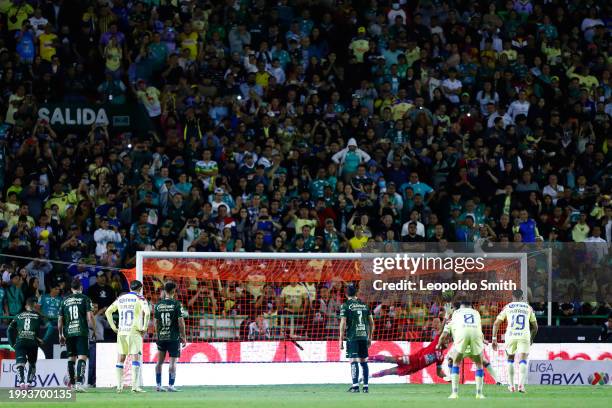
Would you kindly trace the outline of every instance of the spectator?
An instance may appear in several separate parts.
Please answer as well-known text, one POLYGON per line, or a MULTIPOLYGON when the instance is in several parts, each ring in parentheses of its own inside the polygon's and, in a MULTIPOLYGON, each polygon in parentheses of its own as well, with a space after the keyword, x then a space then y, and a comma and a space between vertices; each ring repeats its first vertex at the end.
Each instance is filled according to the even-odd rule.
POLYGON ((45 343, 49 342, 50 340, 55 341, 57 334, 57 318, 59 314, 62 298, 60 295, 60 288, 56 283, 52 283, 49 289, 49 293, 43 293, 38 302, 40 306, 40 313, 47 319, 46 322, 45 334, 42 336, 45 343))
POLYGON ((459 95, 461 94, 463 85, 461 81, 457 77, 457 72, 455 68, 451 68, 448 72, 448 78, 443 81, 441 85, 443 90, 444 94, 449 101, 454 104, 459 104, 459 95))
POLYGON ((355 252, 357 252, 365 246, 368 241, 368 237, 364 234, 363 229, 362 227, 356 227, 355 230, 355 235, 349 241, 349 247, 355 252))
POLYGON ((520 233, 522 238, 522 242, 530 243, 534 243, 538 237, 540 237, 537 227, 536 221, 530 218, 527 210, 521 210, 519 217, 519 223, 518 228, 514 231, 520 233))
POLYGON ((4 317, 8 315, 7 304, 6 299, 7 301, 7 292, 3 285, 4 281, 3 279, 2 284, 0 284, 0 311, 4 317))
POLYGON ((612 315, 611 313, 608 317, 607 321, 603 324, 602 323, 600 338, 601 341, 607 341, 611 338, 612 334, 612 315))
POLYGON ((370 160, 370 156, 364 151, 358 148, 357 142, 354 138, 350 138, 345 149, 340 150, 336 154, 332 156, 332 160, 339 165, 340 175, 346 180, 350 180, 353 174, 355 174, 359 165, 360 164, 368 162, 370 160))
POLYGON ((110 226, 109 221, 107 217, 103 217, 100 224, 100 228, 95 231, 94 235, 94 239, 96 243, 96 257, 102 257, 106 253, 107 249, 107 242, 114 242, 116 243, 121 241, 121 235, 117 231, 117 226, 110 226))
POLYGON ((107 308, 114 302, 116 295, 113 290, 112 287, 107 284, 107 275, 102 271, 98 271, 95 285, 90 286, 87 293, 93 303, 97 305, 97 310, 94 316, 96 323, 96 338, 102 340, 104 339, 104 330, 110 328, 104 314, 107 308))
POLYGON ((38 288, 43 294, 46 290, 46 280, 48 275, 52 271, 53 267, 50 262, 41 259, 37 259, 30 262, 25 266, 27 272, 30 279, 34 278, 38 278, 38 288))
POLYGON ((286 314, 300 314, 306 309, 308 300, 308 291, 303 284, 296 282, 291 282, 290 284, 282 289, 280 297, 282 300, 284 307, 283 309, 286 314))
POLYGON ((573 226, 571 235, 574 242, 585 242, 590 232, 590 228, 586 221, 586 214, 580 213, 579 217, 579 221, 573 226))
POLYGON ((544 187, 542 191, 542 195, 547 195, 551 197, 553 201, 553 204, 557 205, 557 201, 561 196, 564 191, 565 190, 563 186, 558 184, 558 179, 556 175, 552 174, 548 177, 549 184, 544 187))
POLYGON ((248 329, 249 329, 248 334, 248 340, 252 341, 255 340, 269 340, 271 337, 270 333, 269 324, 267 320, 265 319, 263 315, 258 315, 254 322, 250 322, 248 329))
POLYGON ((5 295, 6 299, 7 311, 9 316, 15 316, 23 310, 25 302, 25 296, 27 288, 20 274, 14 273, 10 277, 10 285, 6 289, 5 295))
POLYGON ((31 277, 28 281, 26 292, 26 299, 29 298, 34 298, 38 301, 40 300, 42 293, 39 286, 39 279, 36 277, 31 277))

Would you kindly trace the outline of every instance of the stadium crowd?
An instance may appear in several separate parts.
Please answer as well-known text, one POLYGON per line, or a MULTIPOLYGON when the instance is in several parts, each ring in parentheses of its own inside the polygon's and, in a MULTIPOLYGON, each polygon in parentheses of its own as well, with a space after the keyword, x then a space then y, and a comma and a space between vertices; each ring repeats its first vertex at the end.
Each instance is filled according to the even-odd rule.
MULTIPOLYGON (((192 0, 0 0, 0 251, 3 255, 1 299, 7 316, 22 309, 26 293, 41 296, 43 307, 52 308, 68 276, 81 277, 87 290, 109 289, 113 298, 123 285, 116 269, 133 266, 136 250, 183 251, 335 252, 359 251, 370 242, 543 242, 612 243, 612 175, 610 2, 594 0, 567 1, 555 0, 460 1, 234 0, 221 2, 192 0), (96 122, 90 127, 58 125, 38 113, 41 107, 65 103, 121 106, 137 102, 147 113, 150 131, 116 130, 114 123, 96 122)), ((593 289, 598 301, 609 301, 612 282, 593 289)))

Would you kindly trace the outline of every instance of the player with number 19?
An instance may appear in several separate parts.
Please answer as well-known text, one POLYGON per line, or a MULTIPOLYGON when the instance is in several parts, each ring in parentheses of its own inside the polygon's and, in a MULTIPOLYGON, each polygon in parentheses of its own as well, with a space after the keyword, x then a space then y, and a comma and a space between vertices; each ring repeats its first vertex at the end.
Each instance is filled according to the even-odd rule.
POLYGON ((118 361, 116 365, 117 383, 117 392, 120 393, 123 389, 123 375, 124 363, 128 354, 132 359, 132 392, 140 393, 145 391, 139 387, 140 381, 141 365, 140 356, 142 355, 143 343, 143 338, 148 326, 150 315, 148 303, 142 295, 143 284, 139 281, 135 280, 130 283, 130 292, 119 297, 105 310, 105 315, 111 328, 117 335, 118 361), (116 311, 119 315, 119 323, 118 328, 113 319, 113 315, 116 311))
POLYGON ((497 335, 499 327, 503 321, 508 320, 508 324, 505 334, 505 348, 507 356, 509 383, 508 390, 513 393, 516 390, 514 378, 514 371, 515 355, 519 360, 519 380, 518 391, 525 394, 525 384, 528 372, 527 361, 530 346, 534 339, 538 329, 537 320, 534 312, 532 308, 528 303, 523 301, 523 291, 518 289, 513 292, 513 301, 504 307, 497 317, 494 323, 492 333, 492 348, 497 351, 497 335))
POLYGON ((85 392, 84 380, 89 351, 89 325, 91 325, 93 332, 93 339, 95 342, 95 321, 93 315, 93 306, 90 298, 82 293, 82 285, 80 279, 76 278, 72 281, 71 288, 72 293, 64 298, 61 305, 58 320, 58 330, 61 344, 65 344, 68 356, 68 372, 70 381, 70 385, 74 385, 77 392, 85 392), (76 376, 75 373, 75 363, 76 365, 76 376))
POLYGON ((165 297, 156 304, 154 310, 154 315, 156 323, 158 358, 156 366, 156 391, 162 391, 175 392, 179 390, 175 388, 176 370, 176 362, 180 355, 180 347, 186 345, 186 336, 185 325, 181 303, 175 299, 176 289, 176 284, 173 282, 166 282, 164 286, 165 297), (170 357, 169 374, 169 386, 165 389, 161 387, 162 369, 167 353, 170 357))

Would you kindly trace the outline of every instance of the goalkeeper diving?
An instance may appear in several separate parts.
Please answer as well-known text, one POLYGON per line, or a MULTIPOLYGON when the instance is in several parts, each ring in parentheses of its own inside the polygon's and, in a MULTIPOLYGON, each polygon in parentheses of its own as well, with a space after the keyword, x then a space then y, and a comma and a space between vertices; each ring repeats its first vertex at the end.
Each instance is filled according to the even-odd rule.
MULTIPOLYGON (((442 345, 438 347, 440 343, 440 338, 445 327, 449 323, 451 314, 454 310, 451 303, 449 303, 444 306, 445 314, 443 320, 439 328, 438 333, 428 345, 415 352, 408 355, 396 356, 376 355, 371 358, 371 362, 380 362, 397 364, 397 366, 376 372, 372 376, 372 378, 378 378, 391 375, 404 376, 416 373, 436 363, 436 372, 437 376, 447 382, 450 381, 450 373, 446 373, 443 368, 444 360, 444 350, 450 346, 450 338, 447 337, 442 345)), ((497 374, 486 357, 483 364, 490 374, 493 379, 497 382, 497 374)), ((452 359, 449 365, 449 372, 452 368, 452 359)))
POLYGON ((123 389, 123 379, 124 363, 127 355, 130 355, 132 360, 132 392, 146 392, 140 387, 141 365, 141 358, 143 346, 143 337, 147 329, 150 317, 150 310, 147 302, 142 293, 143 286, 140 281, 135 280, 130 283, 130 292, 119 297, 108 307, 105 313, 106 317, 111 328, 117 335, 118 360, 116 365, 117 383, 117 392, 120 393, 123 389), (119 313, 119 327, 115 325, 113 318, 115 312, 119 313))
POLYGON ((443 344, 438 349, 439 342, 443 328, 444 328, 452 311, 450 306, 445 312, 445 316, 439 332, 429 344, 429 345, 409 355, 396 356, 376 355, 371 358, 371 362, 380 362, 397 364, 397 366, 374 373, 371 378, 378 378, 390 375, 394 375, 403 376, 413 374, 430 366, 435 363, 437 376, 447 381, 449 380, 443 371, 444 355, 444 350, 448 344, 443 344))

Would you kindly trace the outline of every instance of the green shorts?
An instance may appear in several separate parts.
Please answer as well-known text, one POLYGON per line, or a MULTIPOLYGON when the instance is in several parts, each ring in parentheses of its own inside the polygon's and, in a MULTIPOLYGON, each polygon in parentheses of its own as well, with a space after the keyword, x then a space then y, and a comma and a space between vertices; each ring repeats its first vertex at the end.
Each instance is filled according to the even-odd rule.
POLYGON ((167 340, 165 341, 157 341, 157 347, 158 351, 166 352, 168 353, 170 357, 176 358, 180 357, 180 343, 177 339, 176 341, 171 340, 167 340))
POLYGON ((19 364, 24 364, 27 362, 32 363, 36 363, 38 354, 38 347, 35 342, 29 343, 19 342, 15 345, 16 363, 19 364))
POLYGON ((81 355, 89 356, 89 342, 88 337, 84 336, 73 336, 66 338, 66 345, 67 353, 68 357, 73 357, 81 355))
POLYGON ((368 358, 368 346, 369 348, 368 340, 355 340, 351 341, 347 340, 346 345, 346 358, 368 358))

